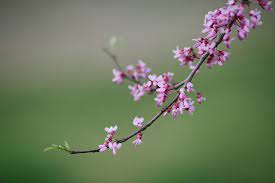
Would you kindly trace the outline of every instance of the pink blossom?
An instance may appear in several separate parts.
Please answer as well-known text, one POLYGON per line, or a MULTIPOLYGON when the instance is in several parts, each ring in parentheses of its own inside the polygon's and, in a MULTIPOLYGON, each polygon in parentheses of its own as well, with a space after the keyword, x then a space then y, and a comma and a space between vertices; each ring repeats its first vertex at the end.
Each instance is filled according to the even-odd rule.
MULTIPOLYGON (((179 114, 183 114, 185 110, 186 111, 190 114, 192 114, 193 113, 195 109, 194 106, 194 102, 190 97, 185 94, 185 89, 181 87, 179 95, 178 100, 172 107, 165 112, 165 115, 170 112, 172 112, 171 113, 173 117, 177 117, 179 114)), ((189 84, 190 86, 188 87, 191 87, 191 85, 189 84)))
POLYGON ((128 88, 129 88, 131 92, 129 93, 133 96, 134 100, 134 101, 138 101, 141 97, 145 95, 145 91, 143 86, 138 84, 133 85, 135 86, 128 86, 128 88))
POLYGON ((184 111, 186 111, 190 114, 192 114, 194 111, 195 110, 194 105, 194 101, 192 101, 192 99, 187 96, 183 97, 185 98, 179 98, 179 100, 170 108, 172 109, 165 112, 168 113, 171 111, 171 113, 173 117, 177 117, 179 114, 183 114, 184 111))
POLYGON ((198 54, 201 56, 208 51, 210 53, 208 54, 212 54, 214 53, 216 49, 215 46, 216 46, 215 42, 210 42, 208 39, 202 38, 198 39, 192 39, 195 41, 194 45, 195 46, 193 47, 198 49, 198 54))
POLYGON ((189 112, 189 114, 192 114, 194 111, 195 110, 194 105, 194 101, 193 101, 189 98, 188 98, 184 100, 183 103, 183 107, 185 110, 189 112))
POLYGON ((166 97, 167 97, 166 93, 158 93, 156 98, 153 99, 156 101, 158 107, 162 106, 165 101, 166 101, 166 97))
POLYGON ((185 89, 183 88, 181 88, 180 91, 179 99, 181 100, 185 100, 183 99, 188 98, 185 94, 185 89))
POLYGON ((183 102, 181 102, 183 101, 179 102, 178 107, 178 111, 179 109, 180 114, 183 114, 184 110, 185 112, 185 107, 183 102))
POLYGON ((145 64, 142 60, 139 60, 136 68, 138 69, 136 70, 142 74, 144 74, 144 79, 146 77, 149 72, 151 72, 151 69, 146 66, 146 62, 145 64))
POLYGON ((135 68, 133 65, 128 65, 127 67, 126 65, 126 70, 128 75, 131 76, 129 75, 133 75, 133 74, 135 71, 134 72, 135 68))
POLYGON ((141 145, 142 141, 142 132, 139 132, 137 135, 137 139, 132 142, 135 146, 140 145, 141 145))
POLYGON ((227 28, 223 31, 221 32, 225 34, 223 38, 223 41, 227 48, 229 49, 232 41, 236 39, 234 38, 229 37, 231 36, 231 29, 229 28, 227 28))
POLYGON ((113 137, 115 134, 117 130, 117 126, 112 127, 114 126, 110 126, 110 128, 106 127, 105 130, 108 134, 107 133, 107 138, 106 136, 105 141, 111 142, 113 137))
POLYGON ((255 0, 257 4, 258 3, 264 10, 271 11, 273 10, 272 5, 272 1, 264 0, 255 0))
POLYGON ((174 118, 177 117, 178 113, 179 115, 179 111, 178 104, 176 103, 172 106, 171 113, 174 118))
POLYGON ((157 95, 155 99, 154 98, 155 102, 156 100, 157 106, 161 106, 165 101, 168 94, 170 94, 170 93, 169 89, 173 86, 170 84, 172 81, 172 77, 174 74, 169 72, 167 73, 165 73, 159 76, 155 75, 149 75, 148 77, 152 83, 152 85, 156 87, 155 89, 157 93, 157 95))
POLYGON ((157 88, 156 91, 159 93, 165 93, 167 89, 164 87, 159 87, 161 88, 157 88))
POLYGON ((228 60, 229 58, 229 53, 226 51, 222 51, 218 50, 216 53, 217 64, 218 63, 221 67, 224 63, 224 62, 228 60))
POLYGON ((174 76, 174 73, 169 72, 167 73, 163 73, 162 76, 163 81, 165 81, 167 83, 172 81, 172 77, 174 76))
POLYGON ((135 117, 133 121, 133 125, 137 127, 141 128, 143 124, 144 118, 140 117, 142 118, 136 117, 135 117))
POLYGON ((201 101, 206 101, 206 98, 203 97, 201 93, 197 93, 197 94, 196 98, 198 103, 200 104, 203 102, 201 101))
POLYGON ((168 87, 168 85, 165 86, 157 89, 156 88, 157 94, 157 95, 155 99, 155 100, 157 104, 157 106, 162 106, 163 104, 166 100, 167 96, 169 92, 167 91, 168 87))
POLYGON ((106 127, 105 130, 106 132, 112 134, 114 134, 116 132, 117 128, 116 124, 113 128, 113 126, 108 127, 110 128, 106 127))
POLYGON ((106 142, 103 143, 105 144, 99 145, 99 150, 100 148, 99 152, 103 152, 107 150, 108 146, 108 143, 106 142))
MULTIPOLYGON (((128 77, 133 79, 137 81, 139 81, 144 78, 147 78, 148 77, 148 73, 152 70, 151 69, 147 67, 145 63, 141 60, 139 60, 137 65, 136 67, 132 65, 128 65, 126 68, 126 72, 128 77)), ((124 76, 125 78, 125 75, 124 76)))
POLYGON ((118 70, 114 69, 113 68, 114 79, 113 77, 112 82, 119 84, 123 83, 125 77, 124 73, 118 70))
POLYGON ((182 48, 184 49, 179 49, 179 47, 177 47, 176 50, 173 50, 174 56, 175 59, 179 59, 177 60, 179 61, 181 66, 187 65, 187 63, 192 62, 193 62, 196 57, 195 56, 193 50, 193 48, 187 47, 182 48))
POLYGON ((238 36, 239 40, 244 40, 247 36, 250 30, 250 22, 248 18, 244 17, 239 17, 239 24, 240 24, 237 29, 238 32, 238 36))
POLYGON ((151 75, 148 76, 148 77, 152 83, 153 86, 157 86, 158 85, 158 81, 159 82, 163 79, 161 75, 159 76, 158 76, 155 74, 151 75))
POLYGON ((190 82, 188 82, 186 86, 186 90, 188 93, 192 93, 194 91, 193 86, 194 85, 190 82))
POLYGON ((108 142, 108 146, 111 150, 112 149, 114 155, 116 155, 119 148, 120 149, 122 145, 123 144, 119 143, 117 145, 117 142, 113 142, 113 144, 111 141, 109 144, 108 142))
POLYGON ((137 139, 132 142, 132 143, 136 146, 141 144, 142 142, 142 140, 141 139, 137 139))
POLYGON ((135 70, 134 69, 133 77, 137 80, 138 80, 142 78, 147 78, 148 73, 152 70, 151 69, 146 67, 146 64, 141 60, 139 60, 135 70))
POLYGON ((150 92, 151 91, 151 87, 152 83, 151 81, 147 81, 147 82, 143 84, 143 90, 147 92, 150 92))
POLYGON ((225 28, 228 24, 235 14, 236 10, 240 10, 242 7, 236 5, 236 1, 228 1, 227 6, 213 11, 208 12, 208 13, 209 14, 205 15, 204 26, 202 33, 206 34, 206 38, 212 40, 217 37, 218 30, 221 30, 225 28))
POLYGON ((212 55, 209 55, 206 61, 207 66, 210 68, 212 68, 214 64, 215 65, 217 63, 215 59, 215 55, 214 54, 210 54, 212 55))
POLYGON ((206 33, 206 38, 207 38, 211 40, 215 38, 218 31, 226 33, 223 39, 225 43, 228 48, 230 47, 230 41, 232 40, 230 37, 231 30, 227 27, 228 23, 236 16, 237 20, 238 18, 239 24, 237 25, 238 35, 239 39, 242 40, 246 38, 249 31, 250 23, 248 19, 244 16, 244 10, 245 4, 243 4, 237 5, 237 1, 231 0, 229 0, 226 7, 220 8, 214 11, 210 11, 205 17, 203 34, 204 33, 206 33))
POLYGON ((111 127, 107 127, 106 126, 105 131, 108 133, 106 139, 105 137, 105 142, 103 144, 99 145, 99 152, 103 152, 107 150, 108 146, 109 148, 111 143, 112 145, 113 137, 115 134, 117 130, 117 126, 109 126, 111 127))
POLYGON ((236 0, 228 0, 228 1, 227 5, 232 6, 232 5, 236 5, 236 0))
POLYGON ((262 24, 261 19, 260 11, 257 11, 257 9, 253 10, 250 10, 249 14, 250 16, 251 22, 251 26, 254 30, 256 27, 257 26, 262 24))

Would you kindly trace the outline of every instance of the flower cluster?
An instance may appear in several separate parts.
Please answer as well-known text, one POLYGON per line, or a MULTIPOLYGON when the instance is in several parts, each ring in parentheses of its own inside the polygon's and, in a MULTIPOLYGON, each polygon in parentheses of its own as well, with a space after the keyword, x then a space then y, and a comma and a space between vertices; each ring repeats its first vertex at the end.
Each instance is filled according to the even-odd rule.
POLYGON ((158 106, 161 106, 165 101, 167 97, 170 93, 170 90, 173 89, 173 82, 172 78, 174 74, 170 72, 157 76, 156 74, 149 74, 151 70, 150 68, 146 67, 146 65, 143 61, 139 60, 137 66, 135 67, 132 65, 127 66, 125 71, 123 71, 115 69, 113 71, 114 77, 112 81, 117 84, 121 84, 126 78, 131 80, 135 82, 135 84, 133 85, 129 85, 128 87, 133 98, 135 102, 136 101, 141 100, 139 99, 147 93, 152 95, 153 91, 157 93, 155 100, 158 106), (141 81, 144 80, 146 81, 141 81))
MULTIPOLYGON (((135 117, 133 121, 133 125, 139 128, 142 128, 143 126, 143 124, 144 118, 135 117)), ((139 132, 137 135, 137 137, 132 143, 136 146, 141 144, 142 142, 142 132, 139 132)))
POLYGON ((172 82, 173 82, 172 78, 174 74, 169 72, 167 73, 165 73, 159 76, 155 75, 149 75, 150 82, 150 86, 155 88, 157 95, 154 100, 156 101, 157 106, 162 106, 163 104, 166 100, 167 96, 171 93, 170 91, 173 87, 172 82))
MULTIPOLYGON (((174 51, 173 49, 174 58, 178 60, 181 66, 188 65, 192 70, 195 69, 195 61, 207 54, 206 65, 210 68, 217 64, 223 66, 224 64, 229 58, 230 53, 226 50, 221 50, 217 49, 217 43, 223 42, 228 50, 229 48, 230 50, 231 42, 236 39, 232 34, 234 28, 237 32, 237 36, 239 40, 244 40, 248 35, 251 28, 255 29, 257 26, 262 24, 261 19, 261 12, 256 9, 254 10, 249 9, 248 15, 245 14, 245 8, 248 7, 250 2, 247 0, 237 1, 239 0, 228 0, 226 6, 207 13, 204 20, 202 34, 203 36, 197 39, 194 39, 194 43, 193 47, 185 47, 181 49, 178 46, 174 51), (217 35, 224 35, 220 41, 217 35)), ((135 68, 133 65, 127 66, 125 72, 116 70, 113 71, 114 75, 113 82, 118 83, 122 83, 125 78, 129 78, 137 82, 133 85, 127 87, 130 89, 130 93, 133 97, 134 101, 138 101, 143 96, 147 93, 151 94, 155 91, 156 95, 154 99, 158 107, 162 106, 166 101, 169 95, 174 92, 175 87, 175 83, 172 78, 174 74, 169 72, 160 75, 150 74, 151 69, 147 68, 145 63, 140 60, 135 68)), ((185 111, 191 114, 195 111, 194 102, 189 95, 194 92, 193 85, 190 81, 180 89, 180 93, 178 99, 170 108, 166 110, 164 116, 171 112, 171 113, 174 118, 185 111)), ((268 11, 272 11, 271 1, 263 0, 256 0, 254 1, 264 9, 268 11)), ((206 100, 201 93, 197 93, 196 98, 198 104, 200 104, 206 100)), ((142 134, 140 133, 134 143, 136 144, 140 144, 142 134)), ((134 121, 138 121, 140 119, 136 117, 134 121)), ((200 71, 197 69, 195 75, 200 71)))
POLYGON ((114 69, 113 68, 113 73, 114 77, 112 80, 114 83, 119 84, 123 83, 123 82, 126 78, 139 82, 140 80, 148 77, 148 73, 152 70, 151 69, 147 67, 145 63, 141 60, 138 60, 138 64, 136 66, 130 65, 126 67, 126 71, 125 72, 120 70, 114 69))
POLYGON ((165 101, 167 97, 170 93, 170 90, 173 89, 173 82, 172 78, 174 74, 169 72, 168 73, 164 73, 161 75, 157 76, 156 74, 148 75, 148 81, 144 83, 140 84, 135 84, 132 86, 128 86, 128 87, 130 90, 130 92, 133 97, 134 101, 137 101, 143 96, 147 93, 151 94, 154 90, 157 94, 157 95, 155 99, 157 106, 161 106, 165 101))
MULTIPOLYGON (((170 111, 173 117, 177 117, 180 114, 184 114, 182 113, 186 112, 192 115, 195 109, 194 105, 194 101, 189 95, 195 91, 191 82, 186 83, 186 87, 182 87, 180 90, 178 99, 177 100, 172 107, 171 107, 166 110, 164 114, 166 116, 170 111)), ((204 101, 206 100, 202 95, 201 93, 197 93, 197 102, 200 104, 204 101)))
POLYGON ((120 149, 122 144, 120 143, 116 143, 118 142, 113 141, 113 137, 115 134, 117 130, 117 126, 111 126, 108 128, 107 126, 105 129, 106 132, 108 133, 106 139, 105 137, 105 142, 103 144, 99 145, 99 152, 103 152, 107 150, 108 148, 112 149, 114 155, 116 155, 116 154, 118 150, 119 149, 120 149))
POLYGON ((115 84, 119 84, 123 83, 124 80, 126 76, 124 73, 116 69, 113 69, 113 73, 114 77, 112 80, 112 82, 117 83, 115 84))
POLYGON ((192 65, 193 62, 197 57, 194 52, 193 48, 187 47, 185 47, 181 49, 180 50, 178 46, 176 50, 173 50, 175 60, 176 59, 178 59, 179 63, 180 61, 180 66, 184 66, 188 64, 189 62, 189 65, 192 65))
POLYGON ((197 94, 196 98, 198 103, 200 104, 203 102, 201 101, 206 101, 206 98, 204 97, 203 96, 201 93, 197 93, 197 94))
MULTIPOLYGON (((139 84, 136 84, 132 86, 129 85, 128 87, 130 91, 130 93, 133 97, 134 101, 138 101, 143 95, 144 97, 146 90, 145 92, 145 88, 144 86, 139 84)), ((145 85, 147 86, 146 83, 145 85)))
POLYGON ((272 5, 272 1, 264 0, 255 0, 255 2, 259 4, 264 10, 269 11, 273 11, 272 5))
MULTIPOLYGON (((205 17, 202 33, 205 36, 195 40, 193 47, 194 48, 186 47, 180 50, 177 46, 176 50, 173 50, 174 56, 179 62, 181 66, 189 63, 189 67, 192 69, 194 68, 192 63, 198 58, 199 58, 208 51, 209 55, 207 62, 207 66, 211 68, 212 66, 217 64, 221 66, 229 59, 229 52, 222 50, 217 50, 216 45, 216 40, 219 34, 224 34, 223 38, 223 42, 229 50, 232 41, 235 39, 231 34, 232 33, 232 29, 236 29, 238 33, 237 37, 241 40, 245 39, 250 31, 251 28, 255 29, 257 26, 262 24, 261 19, 260 11, 256 10, 250 10, 247 18, 245 14, 245 7, 249 5, 249 1, 243 1, 239 4, 237 0, 229 0, 226 6, 209 12, 205 17)), ((272 2, 265 0, 256 0, 255 2, 259 4, 262 8, 268 11, 272 11, 272 2)))

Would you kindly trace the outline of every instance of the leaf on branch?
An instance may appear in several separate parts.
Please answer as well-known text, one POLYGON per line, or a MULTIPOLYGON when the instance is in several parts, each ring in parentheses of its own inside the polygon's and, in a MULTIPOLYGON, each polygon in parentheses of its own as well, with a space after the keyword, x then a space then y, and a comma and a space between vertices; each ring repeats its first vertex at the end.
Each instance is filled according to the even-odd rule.
POLYGON ((111 48, 114 48, 116 45, 118 41, 118 38, 115 36, 114 36, 110 38, 109 43, 111 48))
POLYGON ((109 46, 111 51, 113 51, 119 49, 124 48, 126 47, 126 43, 122 37, 114 36, 112 36, 109 40, 109 46))
POLYGON ((70 149, 69 145, 67 141, 64 141, 64 146, 69 152, 70 150, 70 149))
POLYGON ((63 145, 59 145, 53 144, 50 146, 44 149, 44 152, 52 150, 65 151, 70 153, 71 151, 67 141, 64 141, 64 147, 63 145))
POLYGON ((56 148, 52 146, 48 147, 43 150, 44 152, 52 150, 55 150, 56 148))

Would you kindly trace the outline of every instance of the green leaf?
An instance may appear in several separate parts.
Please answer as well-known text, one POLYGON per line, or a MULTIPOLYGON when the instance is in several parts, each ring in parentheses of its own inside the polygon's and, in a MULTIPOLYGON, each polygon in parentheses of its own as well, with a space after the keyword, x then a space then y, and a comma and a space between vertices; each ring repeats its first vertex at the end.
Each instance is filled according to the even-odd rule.
POLYGON ((48 147, 43 150, 44 152, 52 150, 56 150, 56 147, 51 146, 49 147, 48 147))
POLYGON ((59 145, 53 144, 51 146, 44 149, 44 152, 51 150, 65 151, 69 153, 71 152, 69 151, 71 151, 67 141, 64 141, 64 147, 63 145, 59 145))
POLYGON ((111 48, 112 48, 116 47, 117 41, 118 43, 118 38, 115 36, 114 36, 110 38, 109 43, 111 48))
POLYGON ((70 149, 69 145, 67 141, 64 141, 64 146, 69 152, 70 150, 70 149))
POLYGON ((109 39, 109 43, 110 49, 113 53, 113 51, 127 47, 126 44, 125 40, 121 37, 117 36, 113 36, 109 39))

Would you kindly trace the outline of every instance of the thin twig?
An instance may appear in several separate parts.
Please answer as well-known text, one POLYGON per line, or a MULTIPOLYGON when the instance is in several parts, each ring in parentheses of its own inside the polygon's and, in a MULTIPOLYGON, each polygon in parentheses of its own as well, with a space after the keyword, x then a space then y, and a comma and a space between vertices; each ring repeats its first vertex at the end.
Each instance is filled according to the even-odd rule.
MULTIPOLYGON (((114 63, 117 69, 122 72, 123 71, 121 66, 119 65, 118 60, 116 55, 111 52, 108 48, 104 48, 102 49, 105 54, 106 52, 106 55, 108 55, 114 63)), ((137 84, 143 85, 142 84, 142 83, 130 77, 126 74, 124 75, 126 79, 137 84)))
POLYGON ((117 60, 117 56, 110 51, 109 49, 105 48, 101 49, 103 50, 103 52, 107 54, 115 64, 115 66, 116 66, 118 70, 122 71, 122 69, 117 60))

